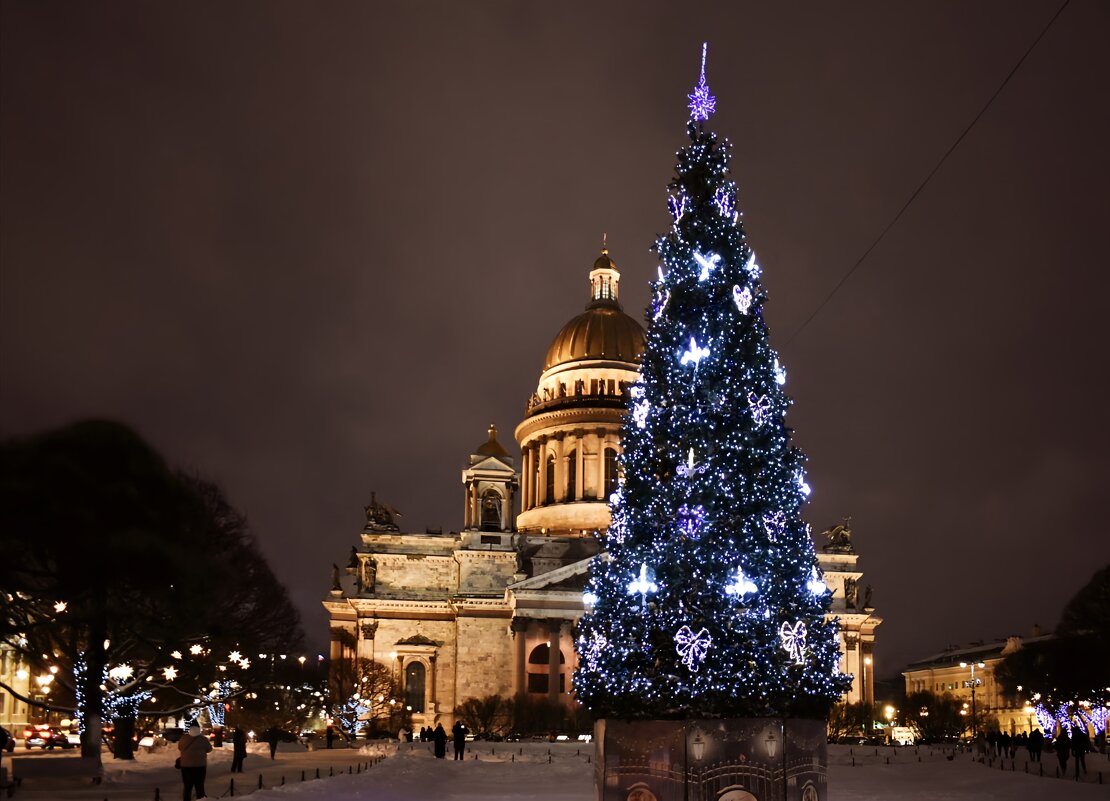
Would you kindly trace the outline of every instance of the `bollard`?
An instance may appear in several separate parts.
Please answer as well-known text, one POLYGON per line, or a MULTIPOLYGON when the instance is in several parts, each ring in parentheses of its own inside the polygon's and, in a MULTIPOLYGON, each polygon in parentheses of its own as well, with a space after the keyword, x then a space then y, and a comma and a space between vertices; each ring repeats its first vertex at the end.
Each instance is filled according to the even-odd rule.
POLYGON ((334 775, 334 769, 333 767, 329 767, 329 777, 333 777, 334 775))
POLYGON ((258 789, 261 790, 263 789, 263 778, 262 774, 259 774, 258 785, 258 789))
POLYGON ((282 775, 281 778, 280 785, 283 786, 284 786, 286 782, 285 779, 284 775, 282 775))
POLYGON ((588 755, 587 758, 587 764, 591 764, 591 755, 588 755))
POLYGON ((356 764, 356 774, 361 774, 361 763, 356 764))
MULTIPOLYGON (((228 794, 233 797, 235 794, 235 786, 234 777, 230 781, 229 790, 228 794)), ((157 794, 156 796, 156 801, 157 801, 157 794)))
POLYGON ((522 755, 523 753, 523 751, 522 746, 519 750, 519 754, 522 755))
POLYGON ((315 778, 318 779, 320 778, 320 773, 319 768, 316 768, 315 774, 315 778))
POLYGON ((549 764, 553 763, 552 762, 552 758, 549 750, 548 754, 549 758, 549 764))
POLYGON ((476 751, 474 754, 474 760, 477 761, 478 759, 478 755, 476 751))
POLYGON ((495 753, 495 748, 491 747, 491 755, 494 755, 495 753))
POLYGON ((890 763, 890 758, 888 757, 886 757, 886 764, 889 765, 890 763))
POLYGON ((302 770, 301 777, 301 781, 304 782, 305 780, 305 772, 306 771, 302 770))
POLYGON ((875 750, 875 754, 873 754, 877 757, 879 755, 879 751, 877 747, 875 750))
POLYGON ((580 749, 577 749, 576 752, 576 756, 580 756, 580 749))
POLYGON ((852 756, 851 761, 851 766, 854 767, 856 766, 854 756, 852 756))
POLYGON ((920 755, 919 754, 918 759, 919 763, 923 762, 922 761, 922 759, 920 755))
POLYGON ((348 769, 348 775, 351 775, 353 772, 353 768, 349 764, 348 769))
POLYGON ((515 756, 517 755, 511 755, 511 762, 515 763, 515 756))
MULTIPOLYGON (((156 787, 155 790, 154 801, 160 801, 160 789, 156 787)), ((9 797, 11 797, 11 795, 9 792, 9 797)))

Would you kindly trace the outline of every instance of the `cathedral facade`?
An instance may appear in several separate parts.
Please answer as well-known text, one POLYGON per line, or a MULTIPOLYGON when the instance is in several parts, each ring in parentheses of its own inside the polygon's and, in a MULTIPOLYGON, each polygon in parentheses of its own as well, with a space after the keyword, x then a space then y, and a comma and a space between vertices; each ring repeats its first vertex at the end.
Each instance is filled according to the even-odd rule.
MULTIPOLYGON (((621 429, 629 389, 635 381, 645 338, 643 327, 620 308, 618 270, 605 249, 589 271, 590 295, 586 309, 561 328, 548 349, 536 389, 526 403, 524 420, 514 429, 521 463, 500 443, 495 426, 469 457, 460 477, 465 490, 461 532, 412 534, 401 532, 388 505, 372 497, 359 541, 352 547, 345 570, 334 569, 332 587, 323 603, 330 616, 332 666, 368 659, 386 666, 401 686, 402 702, 412 714, 413 726, 453 725, 456 706, 470 697, 525 695, 571 706, 574 702, 572 676, 577 663, 572 634, 574 624, 586 611, 582 601, 590 560, 600 552, 598 536, 609 524, 608 497, 616 488, 621 429)), ((817 557, 833 596, 831 615, 840 620, 842 669, 856 677, 845 701, 873 701, 873 645, 878 619, 870 605, 870 590, 860 594, 856 555, 847 523, 830 529, 817 557)))

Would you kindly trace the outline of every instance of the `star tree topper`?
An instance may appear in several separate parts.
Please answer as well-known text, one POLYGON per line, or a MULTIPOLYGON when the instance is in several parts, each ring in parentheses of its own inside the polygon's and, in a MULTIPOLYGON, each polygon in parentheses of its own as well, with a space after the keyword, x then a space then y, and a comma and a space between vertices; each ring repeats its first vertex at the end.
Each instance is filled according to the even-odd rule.
POLYGON ((710 94, 705 75, 705 69, 707 50, 707 43, 703 43, 703 49, 700 79, 692 94, 688 96, 690 101, 691 120, 706 121, 714 111, 716 102, 715 97, 710 94))

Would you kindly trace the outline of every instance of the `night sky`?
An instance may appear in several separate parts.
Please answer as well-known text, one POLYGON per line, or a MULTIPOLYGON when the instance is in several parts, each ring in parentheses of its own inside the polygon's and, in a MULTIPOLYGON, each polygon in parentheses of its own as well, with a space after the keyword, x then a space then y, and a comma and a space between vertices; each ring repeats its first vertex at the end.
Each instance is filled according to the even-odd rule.
POLYGON ((733 167, 750 240, 764 269, 771 337, 789 370, 790 418, 815 491, 806 518, 820 531, 847 514, 879 615, 877 674, 884 677, 948 645, 1054 626, 1065 601, 1110 559, 1106 520, 1108 428, 1105 396, 1110 212, 1110 4, 1073 0, 996 100, 888 235, 808 326, 797 331, 938 162, 1059 8, 1061 2, 709 4, 638 3, 67 3, 3 1, 0 23, 0 436, 19 436, 88 416, 126 420, 173 461, 215 479, 249 516, 270 562, 290 590, 316 645, 328 636, 320 600, 361 529, 371 490, 402 511, 404 530, 462 526, 461 466, 494 421, 509 447, 553 335, 587 303, 587 275, 606 231, 626 310, 641 320, 657 261, 648 248, 670 224, 664 201, 704 40, 709 39, 708 79, 719 105, 710 125, 735 144, 733 167))

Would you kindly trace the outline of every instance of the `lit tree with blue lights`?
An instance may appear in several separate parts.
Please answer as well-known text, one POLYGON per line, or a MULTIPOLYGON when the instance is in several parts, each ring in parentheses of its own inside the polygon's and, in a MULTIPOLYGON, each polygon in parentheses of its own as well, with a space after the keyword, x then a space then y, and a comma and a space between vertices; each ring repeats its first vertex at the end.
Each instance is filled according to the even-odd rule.
POLYGON ((823 717, 851 682, 838 668, 839 650, 835 624, 824 620, 831 596, 821 578, 809 532, 799 513, 808 495, 802 451, 792 445, 784 420, 790 401, 784 391, 786 372, 769 343, 759 265, 746 237, 737 206, 737 187, 729 176, 731 145, 704 127, 716 104, 706 82, 704 48, 701 78, 690 98, 689 143, 677 152, 676 174, 669 186, 670 229, 654 246, 662 261, 648 313, 647 343, 623 432, 622 484, 611 500, 613 520, 604 540, 606 554, 594 562, 588 591, 592 608, 578 626, 579 669, 574 680, 578 696, 597 716, 626 719, 784 716, 823 717))

